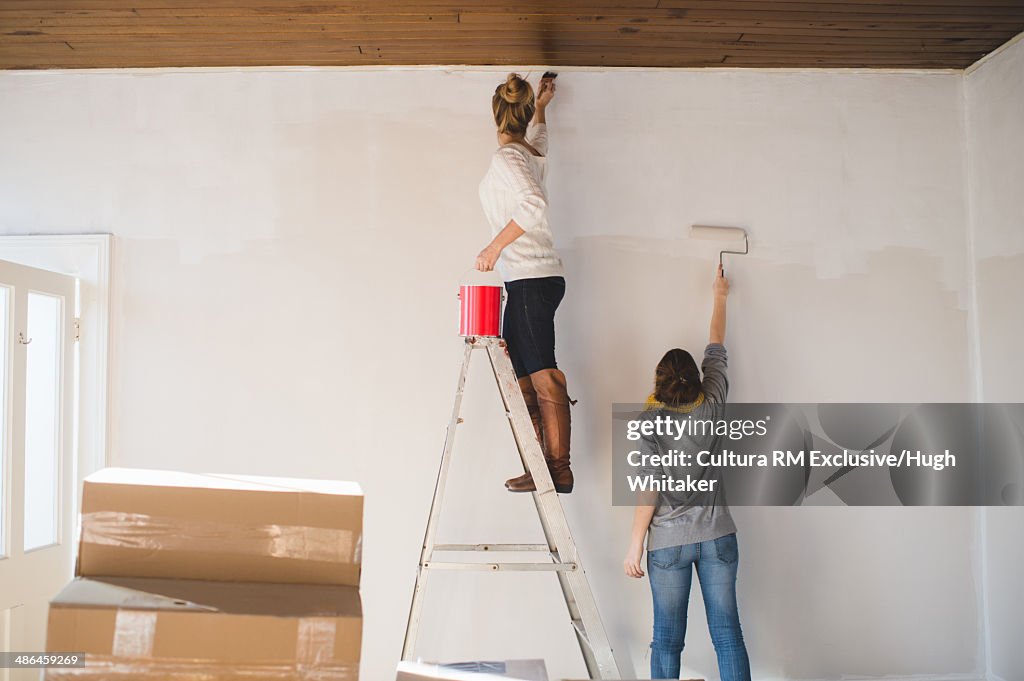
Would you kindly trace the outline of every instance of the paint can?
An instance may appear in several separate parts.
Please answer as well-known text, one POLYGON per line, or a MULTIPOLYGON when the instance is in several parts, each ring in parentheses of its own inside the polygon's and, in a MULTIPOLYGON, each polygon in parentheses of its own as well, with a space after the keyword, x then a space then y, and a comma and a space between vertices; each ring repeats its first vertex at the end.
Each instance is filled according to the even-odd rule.
POLYGON ((493 283, 493 278, 489 278, 487 284, 475 283, 460 283, 458 296, 460 304, 459 335, 465 337, 473 336, 492 337, 500 337, 501 308, 504 295, 504 286, 493 283))

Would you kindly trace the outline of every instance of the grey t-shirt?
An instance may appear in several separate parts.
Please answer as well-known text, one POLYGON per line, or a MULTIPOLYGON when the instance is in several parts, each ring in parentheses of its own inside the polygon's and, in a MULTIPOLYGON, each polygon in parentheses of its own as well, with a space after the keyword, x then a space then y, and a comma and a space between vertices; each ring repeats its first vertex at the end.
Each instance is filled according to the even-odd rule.
MULTIPOLYGON (((720 481, 713 491, 684 493, 663 492, 650 525, 647 544, 649 550, 713 540, 737 531, 725 501, 720 481)), ((676 408, 661 404, 644 412, 644 418, 668 417, 680 420, 691 418, 695 420, 722 418, 728 392, 727 353, 723 344, 711 343, 706 346, 702 367, 702 388, 703 400, 676 408)), ((680 439, 669 435, 643 435, 639 443, 641 454, 668 454, 670 450, 680 450, 693 455, 704 450, 715 452, 719 447, 720 436, 685 433, 680 439)), ((694 465, 685 467, 669 466, 640 468, 643 475, 667 475, 677 478, 718 479, 718 469, 694 465)))

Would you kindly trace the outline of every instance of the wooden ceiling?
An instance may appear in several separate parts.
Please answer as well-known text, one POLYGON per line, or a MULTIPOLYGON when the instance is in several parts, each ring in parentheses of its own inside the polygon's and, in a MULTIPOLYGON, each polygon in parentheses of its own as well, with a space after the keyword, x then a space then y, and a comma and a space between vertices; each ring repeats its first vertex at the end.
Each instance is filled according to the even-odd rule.
POLYGON ((462 3, 437 0, 0 0, 0 69, 294 65, 547 65, 551 66, 964 68, 1024 29, 1024 0, 827 0, 822 2, 749 0, 470 0, 462 3))

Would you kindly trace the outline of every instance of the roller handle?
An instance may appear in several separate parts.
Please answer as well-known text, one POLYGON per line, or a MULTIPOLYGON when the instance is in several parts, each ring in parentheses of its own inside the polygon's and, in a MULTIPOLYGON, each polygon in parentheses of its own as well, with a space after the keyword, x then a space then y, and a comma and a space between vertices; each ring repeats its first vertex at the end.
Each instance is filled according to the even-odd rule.
POLYGON ((749 253, 749 237, 744 236, 744 251, 732 250, 724 250, 720 251, 720 266, 722 267, 723 275, 724 277, 724 269, 723 256, 727 253, 741 255, 745 255, 749 253))

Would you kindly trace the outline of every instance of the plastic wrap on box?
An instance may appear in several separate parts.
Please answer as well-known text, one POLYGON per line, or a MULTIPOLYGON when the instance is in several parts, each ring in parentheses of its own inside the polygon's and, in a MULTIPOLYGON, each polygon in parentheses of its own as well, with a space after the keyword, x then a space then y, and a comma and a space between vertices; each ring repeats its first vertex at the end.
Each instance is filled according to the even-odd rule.
POLYGON ((203 475, 164 471, 108 468, 87 477, 83 485, 80 546, 76 575, 85 576, 143 577, 284 583, 358 585, 361 563, 363 496, 356 483, 245 476, 203 475))
POLYGON ((84 667, 49 668, 45 674, 46 681, 138 681, 143 678, 147 681, 357 681, 359 677, 359 664, 331 665, 312 668, 284 665, 235 665, 231 666, 215 665, 203 660, 181 660, 171 663, 156 661, 135 661, 118 658, 98 658, 84 667))
POLYGON ((110 511, 82 513, 82 543, 152 551, 180 551, 258 555, 285 559, 339 563, 359 563, 359 538, 350 530, 318 527, 272 524, 240 526, 236 523, 110 511))
POLYGON ((288 679, 315 681, 357 681, 359 671, 362 619, 358 589, 346 586, 242 583, 144 578, 76 579, 51 601, 47 640, 48 651, 79 651, 85 654, 85 667, 48 668, 45 679, 123 680, 140 678, 176 681, 282 681, 288 679))

